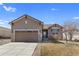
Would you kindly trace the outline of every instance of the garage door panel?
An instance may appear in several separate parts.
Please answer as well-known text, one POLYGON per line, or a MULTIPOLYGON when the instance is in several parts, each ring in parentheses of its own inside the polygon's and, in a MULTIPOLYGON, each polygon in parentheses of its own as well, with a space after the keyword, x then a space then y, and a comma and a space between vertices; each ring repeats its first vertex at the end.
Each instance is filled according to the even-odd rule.
POLYGON ((20 41, 24 42, 31 41, 29 42, 34 41, 38 41, 38 31, 16 31, 15 34, 15 41, 20 41))

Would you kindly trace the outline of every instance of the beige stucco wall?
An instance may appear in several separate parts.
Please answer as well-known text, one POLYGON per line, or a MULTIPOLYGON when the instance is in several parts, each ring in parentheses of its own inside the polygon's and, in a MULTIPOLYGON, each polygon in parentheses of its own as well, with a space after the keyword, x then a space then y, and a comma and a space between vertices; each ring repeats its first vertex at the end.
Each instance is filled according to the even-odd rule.
MULTIPOLYGON (((63 30, 59 27, 52 27, 48 29, 48 38, 50 38, 50 36, 54 36, 51 31, 51 29, 58 29, 63 30)), ((61 34, 57 35, 62 37, 62 35, 61 34)))
POLYGON ((58 27, 52 27, 48 29, 48 36, 52 35, 51 29, 61 29, 58 27))
POLYGON ((43 27, 42 26, 44 25, 39 22, 35 20, 34 19, 27 16, 27 17, 28 18, 24 17, 22 19, 15 22, 13 24, 11 27, 12 27, 12 41, 15 41, 14 34, 15 36, 14 31, 16 29, 39 29, 40 33, 40 38, 42 41, 42 29, 43 27), (27 21, 27 23, 24 22, 27 21))

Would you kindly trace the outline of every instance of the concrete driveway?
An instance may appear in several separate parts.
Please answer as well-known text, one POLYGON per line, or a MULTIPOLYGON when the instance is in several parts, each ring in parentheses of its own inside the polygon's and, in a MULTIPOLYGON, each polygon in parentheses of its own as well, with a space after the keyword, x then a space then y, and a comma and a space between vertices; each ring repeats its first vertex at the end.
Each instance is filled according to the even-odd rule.
POLYGON ((15 43, 10 43, 3 45, 0 46, 0 56, 32 56, 33 53, 37 45, 37 43, 27 43, 17 42, 13 42, 15 43))

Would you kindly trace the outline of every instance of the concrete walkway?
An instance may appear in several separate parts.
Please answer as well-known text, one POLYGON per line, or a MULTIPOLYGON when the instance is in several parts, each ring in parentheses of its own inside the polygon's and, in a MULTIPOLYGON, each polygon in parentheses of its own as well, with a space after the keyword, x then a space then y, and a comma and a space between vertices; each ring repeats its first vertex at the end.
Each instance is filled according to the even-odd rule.
POLYGON ((15 43, 10 43, 3 45, 0 46, 0 56, 32 56, 33 53, 37 45, 37 43, 24 43, 19 42, 15 43))

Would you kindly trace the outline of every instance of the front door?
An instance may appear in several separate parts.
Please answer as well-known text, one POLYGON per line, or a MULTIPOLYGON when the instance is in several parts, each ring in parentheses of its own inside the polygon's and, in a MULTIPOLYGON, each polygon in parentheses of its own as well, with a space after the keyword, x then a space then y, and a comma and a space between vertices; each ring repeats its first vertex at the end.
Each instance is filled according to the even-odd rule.
POLYGON ((47 41, 48 39, 48 31, 47 30, 43 30, 43 41, 47 41))

